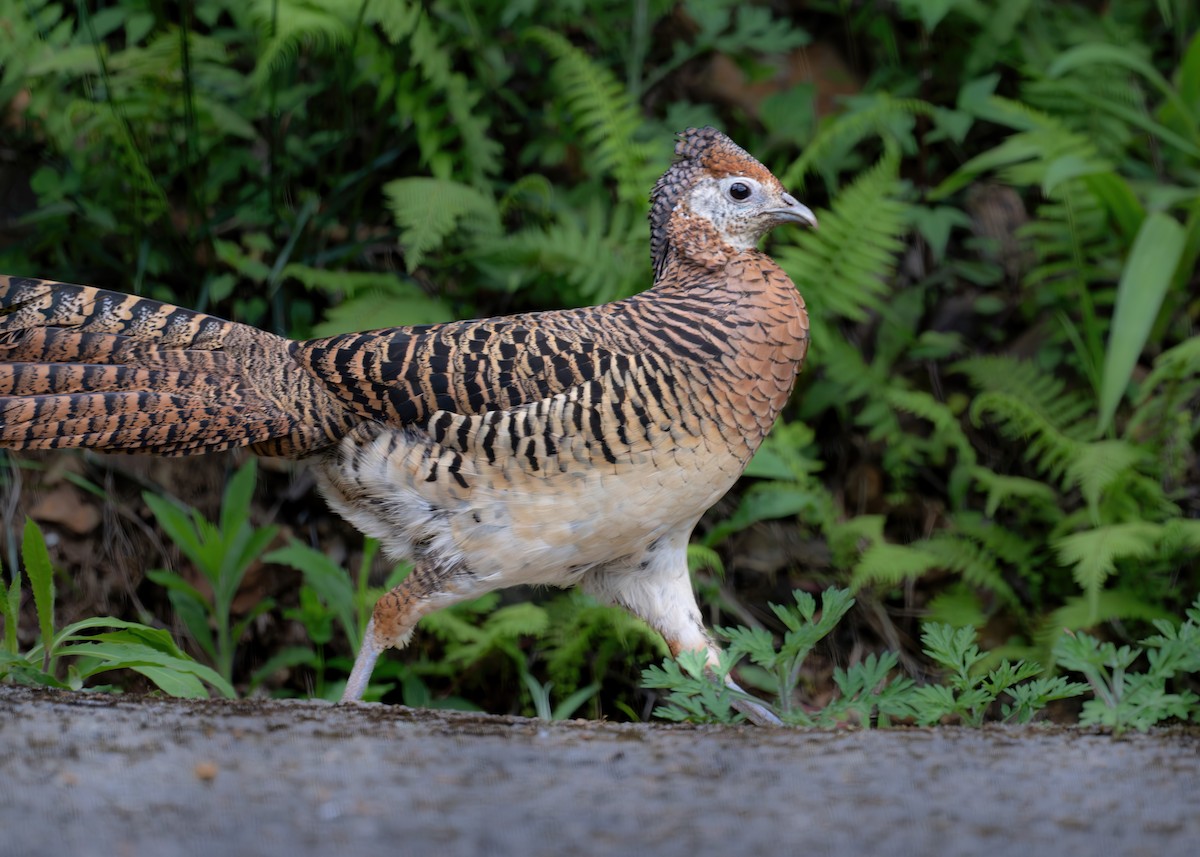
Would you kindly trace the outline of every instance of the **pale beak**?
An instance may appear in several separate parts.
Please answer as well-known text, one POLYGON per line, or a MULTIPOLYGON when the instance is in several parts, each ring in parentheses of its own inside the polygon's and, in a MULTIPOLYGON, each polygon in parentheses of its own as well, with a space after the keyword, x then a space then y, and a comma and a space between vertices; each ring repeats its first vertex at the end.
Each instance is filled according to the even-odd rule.
POLYGON ((811 227, 815 229, 818 227, 817 219, 811 210, 799 202, 789 194, 785 193, 781 197, 786 207, 769 210, 767 213, 774 215, 781 222, 792 222, 811 227))

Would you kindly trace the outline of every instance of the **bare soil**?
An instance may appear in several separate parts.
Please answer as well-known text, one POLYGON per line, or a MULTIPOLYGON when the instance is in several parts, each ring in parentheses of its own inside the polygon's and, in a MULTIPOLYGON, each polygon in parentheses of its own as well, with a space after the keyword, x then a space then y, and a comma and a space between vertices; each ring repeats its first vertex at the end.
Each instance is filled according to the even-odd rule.
POLYGON ((770 729, 542 721, 372 705, 344 707, 315 702, 193 701, 67 693, 0 686, 0 853, 8 857, 39 855, 315 855, 319 854, 508 855, 855 855, 1194 855, 1200 852, 1200 731, 1177 729, 1117 737, 1061 727, 818 732, 770 729))

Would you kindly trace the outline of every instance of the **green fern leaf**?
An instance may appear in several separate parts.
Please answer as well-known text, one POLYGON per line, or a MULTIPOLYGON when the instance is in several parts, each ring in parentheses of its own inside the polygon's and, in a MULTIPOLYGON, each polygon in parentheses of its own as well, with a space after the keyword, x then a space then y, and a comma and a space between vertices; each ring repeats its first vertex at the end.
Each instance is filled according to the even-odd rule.
POLYGON ((933 569, 942 566, 942 560, 937 554, 927 549, 881 542, 872 545, 863 553, 852 571, 850 585, 853 592, 867 585, 880 584, 893 587, 907 579, 916 578, 933 569))
POLYGON ((541 27, 534 27, 526 35, 544 47, 555 60, 554 71, 564 102, 574 114, 574 125, 587 152, 587 161, 594 175, 610 175, 616 179, 618 196, 625 202, 636 204, 643 212, 648 205, 647 191, 665 164, 665 159, 639 139, 644 123, 641 113, 625 88, 609 70, 603 68, 560 34, 541 27))
POLYGON ((1053 663, 1047 656, 1049 647, 1061 635, 1063 628, 1073 630, 1093 627, 1103 622, 1119 620, 1175 620, 1173 614, 1158 605, 1147 601, 1136 592, 1124 589, 1114 588, 1100 591, 1095 598, 1083 595, 1067 599, 1063 606, 1053 611, 1043 619, 1034 635, 1039 646, 1048 651, 1039 658, 1040 663, 1053 663))
POLYGON ((974 448, 963 430, 958 417, 944 402, 939 401, 927 392, 918 390, 908 390, 894 386, 884 389, 884 396, 889 405, 897 410, 912 414, 931 423, 934 428, 934 437, 940 445, 954 450, 958 453, 957 467, 969 467, 975 464, 976 456, 974 448))
POLYGON ((1068 389, 1065 381, 1040 370, 1031 362, 1004 356, 993 356, 967 358, 954 364, 952 370, 966 375, 974 387, 983 391, 1005 394, 1022 399, 1041 416, 1074 438, 1081 439, 1089 436, 1092 424, 1084 419, 1092 412, 1093 402, 1076 392, 1068 389))
POLYGON ((1011 440, 1027 443, 1025 457, 1041 470, 1070 486, 1066 476, 1069 465, 1078 459, 1084 446, 1081 442, 1069 436, 1039 410, 1024 399, 1011 393, 981 393, 973 402, 969 412, 974 425, 981 425, 986 417, 991 417, 998 423, 1001 433, 1011 440))
POLYGON ((390 327, 431 324, 445 321, 453 315, 450 307, 440 300, 425 294, 413 283, 396 279, 390 289, 363 291, 340 302, 326 311, 323 321, 313 327, 314 336, 332 336, 337 334, 390 327))
POLYGON ((1008 505, 1011 500, 1014 507, 1028 508, 1037 505, 1047 508, 1053 508, 1058 498, 1057 494, 1051 486, 1041 481, 1024 477, 999 474, 984 466, 975 466, 970 469, 970 474, 987 494, 985 513, 988 517, 994 517, 1002 505, 1008 505))
POLYGON ((908 230, 909 205, 901 200, 897 158, 887 156, 873 168, 860 174, 853 183, 834 199, 831 210, 819 212, 820 230, 792 233, 791 242, 777 245, 776 259, 792 278, 814 312, 827 319, 836 315, 852 321, 864 321, 870 312, 883 309, 883 297, 887 292, 898 254, 904 247, 902 237, 908 230))
POLYGON ((1096 621, 1100 593, 1106 580, 1115 571, 1116 561, 1123 559, 1147 559, 1155 554, 1163 533, 1162 525, 1139 521, 1104 526, 1058 538, 1051 543, 1060 561, 1073 567, 1074 578, 1085 593, 1092 608, 1092 622, 1096 621))
POLYGON ((1078 485, 1088 506, 1094 524, 1100 524, 1100 506, 1102 494, 1128 472, 1148 459, 1144 451, 1124 441, 1113 440, 1096 442, 1080 446, 1066 469, 1066 478, 1070 484, 1078 485))
POLYGON ((494 238, 502 232, 497 202, 490 195, 470 186, 447 180, 421 177, 390 181, 383 188, 387 203, 401 230, 401 240, 405 250, 406 266, 410 272, 420 265, 426 254, 441 247, 445 240, 460 227, 466 228, 482 239, 494 238))
POLYGON ((333 305, 326 313, 323 321, 314 327, 313 334, 317 336, 330 336, 341 333, 388 327, 434 323, 447 320, 453 314, 451 308, 442 301, 423 292, 416 282, 389 272, 351 272, 320 269, 294 263, 283 268, 281 279, 295 279, 311 290, 318 290, 335 298, 333 305))
POLYGON ((915 544, 920 550, 938 558, 940 567, 961 575, 963 580, 975 587, 996 595, 1010 607, 1019 610, 1020 602, 1015 592, 1006 580, 995 555, 983 545, 964 534, 942 533, 915 544))
POLYGON ((364 13, 364 21, 379 24, 389 42, 396 46, 406 42, 410 52, 409 66, 420 74, 411 74, 398 85, 395 97, 395 108, 399 114, 412 118, 424 162, 436 176, 447 179, 454 175, 466 174, 473 185, 482 188, 490 186, 489 177, 500 171, 502 146, 490 136, 491 111, 479 107, 487 91, 483 86, 473 86, 465 74, 453 70, 457 60, 452 42, 439 31, 434 19, 421 4, 397 0, 370 3, 364 13), (449 150, 455 142, 461 143, 462 150, 456 161, 459 171, 450 168, 449 150))
POLYGON ((1059 170, 1070 163, 1073 175, 1112 172, 1112 165, 1099 155, 1093 142, 1085 135, 1071 130, 1057 118, 1017 101, 994 96, 986 100, 980 114, 985 118, 1018 131, 996 147, 970 159, 939 185, 929 196, 930 201, 937 201, 955 192, 986 173, 997 172, 1004 183, 1019 186, 1036 186, 1052 192, 1054 187, 1046 188, 1046 179, 1052 165, 1059 163, 1059 170))
POLYGON ((640 291, 648 278, 648 248, 644 222, 631 206, 611 206, 593 195, 587 208, 580 212, 566 213, 548 227, 532 227, 491 242, 485 250, 491 258, 513 268, 513 277, 528 280, 531 272, 545 279, 564 281, 571 286, 570 292, 557 282, 553 299, 562 302, 600 304, 640 291))
POLYGON ((835 567, 843 569, 852 568, 857 562, 861 554, 872 545, 884 541, 883 531, 886 521, 884 515, 859 515, 843 521, 833 521, 825 528, 835 567))
MULTIPOLYGON (((902 144, 911 140, 915 117, 935 115, 936 108, 932 105, 916 99, 898 99, 886 93, 875 93, 858 98, 850 110, 822 126, 819 132, 805 148, 800 157, 783 172, 781 180, 788 188, 802 188, 809 173, 839 153, 852 150, 869 137, 881 137, 889 150, 898 150, 902 144)), ((826 222, 821 219, 822 230, 826 222)))
POLYGON ((1153 368, 1142 383, 1139 404, 1145 403, 1151 396, 1157 387, 1169 383, 1190 380, 1200 375, 1200 334, 1189 338, 1159 355, 1155 360, 1153 368))
POLYGON ((352 41, 361 0, 336 0, 321 2, 314 0, 251 0, 251 13, 258 20, 262 33, 256 76, 262 81, 272 72, 294 61, 299 52, 304 49, 327 53, 331 53, 343 48, 352 41))

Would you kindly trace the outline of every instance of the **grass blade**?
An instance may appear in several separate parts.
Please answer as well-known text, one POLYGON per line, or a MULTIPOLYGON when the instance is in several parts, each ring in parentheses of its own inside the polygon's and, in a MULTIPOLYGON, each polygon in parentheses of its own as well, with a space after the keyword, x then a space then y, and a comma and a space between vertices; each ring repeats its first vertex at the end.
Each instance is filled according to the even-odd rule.
POLYGON ((43 672, 49 672, 54 633, 54 602, 53 571, 44 539, 40 530, 33 520, 27 517, 24 529, 22 545, 22 555, 34 598, 43 649, 43 672))
POLYGON ((5 623, 3 652, 15 655, 17 651, 17 629, 19 617, 20 603, 21 578, 19 569, 14 569, 13 578, 8 588, 0 593, 0 613, 3 617, 5 623))
POLYGON ((1139 231, 1121 276, 1105 358, 1100 395, 1100 409, 1097 430, 1099 435, 1107 430, 1126 389, 1138 358, 1144 348, 1180 260, 1184 245, 1184 230, 1173 218, 1161 211, 1147 216, 1139 231))

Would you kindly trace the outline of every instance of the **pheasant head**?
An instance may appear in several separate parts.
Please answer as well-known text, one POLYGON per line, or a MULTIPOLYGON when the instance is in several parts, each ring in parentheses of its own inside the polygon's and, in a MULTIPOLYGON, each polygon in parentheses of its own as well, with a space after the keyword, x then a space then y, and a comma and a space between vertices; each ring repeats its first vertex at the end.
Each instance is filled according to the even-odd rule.
POLYGON ((780 182, 757 160, 715 128, 689 129, 681 134, 675 149, 677 160, 658 181, 651 196, 651 249, 656 281, 662 275, 672 257, 708 268, 723 267, 734 255, 753 250, 761 238, 774 227, 787 222, 816 227, 815 215, 786 191, 780 182))

